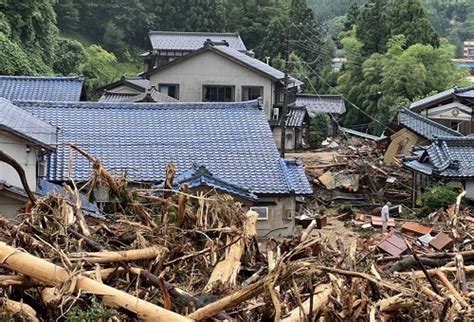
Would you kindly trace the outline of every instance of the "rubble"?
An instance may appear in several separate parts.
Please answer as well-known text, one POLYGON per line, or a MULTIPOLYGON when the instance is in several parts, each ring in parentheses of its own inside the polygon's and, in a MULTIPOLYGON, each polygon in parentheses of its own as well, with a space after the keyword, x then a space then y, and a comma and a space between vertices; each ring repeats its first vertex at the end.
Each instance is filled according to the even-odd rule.
MULTIPOLYGON (((327 321, 382 320, 418 320, 422 321, 472 319, 474 258, 472 238, 470 211, 458 206, 452 213, 440 211, 439 216, 456 217, 449 226, 440 220, 429 227, 434 232, 448 232, 453 242, 453 252, 440 252, 428 245, 417 244, 417 237, 399 232, 400 224, 394 222, 395 227, 383 241, 399 249, 389 256, 376 249, 388 250, 375 239, 361 234, 347 246, 342 240, 334 241, 320 235, 318 229, 325 229, 335 220, 351 217, 362 223, 373 218, 364 214, 344 212, 335 217, 322 214, 291 238, 262 240, 257 238, 255 230, 256 213, 245 210, 229 196, 202 192, 191 193, 184 186, 182 191, 135 188, 123 177, 112 176, 97 158, 90 157, 95 172, 86 186, 70 189, 70 194, 78 196, 78 190, 93 193, 97 187, 106 188, 115 201, 102 220, 83 216, 77 199, 53 195, 35 200, 29 211, 16 219, 0 218, 0 300, 3 310, 0 314, 4 319, 47 320, 80 318, 82 312, 99 315, 88 318, 99 320, 195 321, 208 319, 236 321, 276 320, 283 321, 323 320, 327 321)), ((171 164, 167 170, 165 179, 170 182, 174 173, 171 164)))

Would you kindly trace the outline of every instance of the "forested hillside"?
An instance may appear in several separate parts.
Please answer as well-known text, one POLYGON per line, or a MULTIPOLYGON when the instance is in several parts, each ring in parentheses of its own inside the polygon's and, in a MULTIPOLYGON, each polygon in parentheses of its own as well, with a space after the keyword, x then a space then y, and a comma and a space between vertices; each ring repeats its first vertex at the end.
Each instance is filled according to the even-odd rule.
POLYGON ((248 48, 254 51, 257 58, 270 60, 275 67, 283 68, 287 42, 291 53, 289 67, 291 74, 305 82, 304 91, 311 93, 343 93, 348 100, 349 111, 344 121, 347 126, 369 125, 373 132, 379 132, 401 106, 406 106, 409 101, 452 86, 464 84, 465 71, 456 69, 450 61, 461 48, 462 41, 474 39, 474 4, 470 0, 450 2, 435 0, 193 0, 112 0, 108 1, 90 0, 26 0, 22 1, 4 0, 0 5, 0 74, 85 75, 89 97, 93 97, 95 88, 119 78, 125 74, 135 74, 141 71, 140 53, 148 49, 147 30, 239 32, 248 48), (349 59, 340 71, 331 70, 330 61, 336 54, 349 59))

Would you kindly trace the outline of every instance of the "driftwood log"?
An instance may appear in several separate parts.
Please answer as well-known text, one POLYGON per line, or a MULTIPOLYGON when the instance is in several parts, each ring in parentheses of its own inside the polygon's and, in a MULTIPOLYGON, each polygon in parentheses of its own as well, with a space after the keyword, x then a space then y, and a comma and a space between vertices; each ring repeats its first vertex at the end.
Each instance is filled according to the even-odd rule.
POLYGON ((121 307, 136 314, 140 319, 148 321, 190 321, 189 319, 178 314, 155 305, 124 292, 111 287, 81 275, 72 276, 63 268, 54 264, 9 246, 0 241, 0 258, 3 266, 9 269, 31 277, 46 285, 59 287, 64 283, 75 280, 75 292, 84 292, 94 294, 102 298, 103 304, 114 307, 121 307))
POLYGON ((153 259, 157 258, 159 263, 167 255, 168 251, 167 249, 163 247, 154 246, 148 248, 123 251, 112 251, 90 252, 72 253, 68 255, 69 259, 73 261, 83 260, 91 264, 100 263, 98 264, 106 263, 119 262, 140 260, 145 259, 153 259))

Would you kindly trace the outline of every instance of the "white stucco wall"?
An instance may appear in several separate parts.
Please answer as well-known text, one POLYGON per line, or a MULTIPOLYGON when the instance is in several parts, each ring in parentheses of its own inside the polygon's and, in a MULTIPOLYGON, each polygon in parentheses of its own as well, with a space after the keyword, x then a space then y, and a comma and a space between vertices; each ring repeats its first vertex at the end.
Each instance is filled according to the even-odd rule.
MULTIPOLYGON (((0 131, 0 150, 12 157, 22 166, 25 171, 29 186, 32 191, 36 191, 36 166, 38 151, 34 148, 30 146, 30 152, 27 152, 27 144, 24 142, 9 134, 0 131)), ((21 181, 16 171, 9 165, 3 162, 0 162, 0 180, 5 180, 8 184, 19 187, 22 187, 21 181)))
POLYGON ((270 117, 273 104, 273 94, 272 81, 265 77, 240 65, 212 52, 204 52, 180 63, 164 70, 150 75, 150 85, 158 88, 158 84, 179 84, 179 100, 186 102, 198 102, 202 101, 203 89, 203 85, 224 85, 235 86, 235 101, 241 101, 242 97, 242 86, 259 86, 263 87, 263 99, 264 109, 268 119, 270 117))

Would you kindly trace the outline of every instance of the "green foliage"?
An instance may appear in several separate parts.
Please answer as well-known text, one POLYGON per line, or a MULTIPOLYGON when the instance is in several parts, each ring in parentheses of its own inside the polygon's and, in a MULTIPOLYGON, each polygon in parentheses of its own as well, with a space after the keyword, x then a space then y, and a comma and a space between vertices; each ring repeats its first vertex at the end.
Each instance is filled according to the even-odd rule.
POLYGON ((91 45, 85 49, 85 57, 83 62, 80 66, 80 69, 85 78, 85 85, 87 94, 89 98, 96 96, 94 90, 98 87, 105 85, 115 79, 118 75, 114 75, 114 66, 117 62, 116 58, 113 54, 106 51, 101 47, 97 45, 91 45))
POLYGON ((67 319, 72 322, 93 321, 100 321, 100 320, 104 321, 110 318, 114 313, 112 310, 104 308, 100 302, 99 302, 95 296, 91 297, 90 305, 85 309, 78 306, 74 306, 66 315, 67 319))
POLYGON ((461 189, 457 183, 448 183, 446 184, 439 184, 431 188, 423 193, 420 198, 423 206, 423 213, 430 213, 437 210, 441 208, 446 208, 455 203, 457 197, 461 189))
POLYGON ((316 113, 312 119, 310 124, 308 138, 308 142, 311 148, 318 148, 321 146, 321 142, 328 136, 329 132, 330 118, 326 113, 316 113))
POLYGON ((17 43, 13 42, 4 34, 0 32, 0 74, 5 75, 15 75, 30 74, 34 74, 36 71, 32 69, 29 61, 28 56, 17 43))
POLYGON ((80 64, 84 61, 85 57, 85 53, 84 48, 81 43, 76 40, 71 39, 67 38, 59 38, 57 41, 55 53, 55 59, 53 64, 53 68, 56 73, 60 73, 62 75, 77 75, 81 73, 80 68, 80 64))
POLYGON ((106 26, 102 42, 104 47, 109 51, 115 53, 117 57, 122 58, 126 56, 127 46, 125 40, 125 36, 124 31, 113 22, 108 22, 106 26))
POLYGON ((440 35, 449 39, 450 43, 456 46, 456 52, 458 56, 462 56, 463 41, 474 39, 474 2, 467 0, 452 1, 432 0, 421 0, 428 14, 430 21, 434 28, 440 35))

